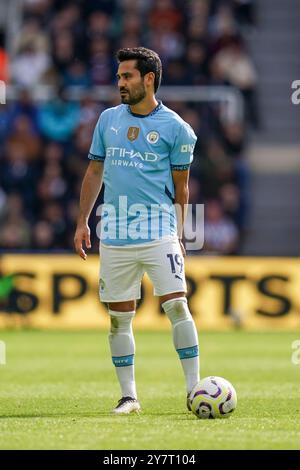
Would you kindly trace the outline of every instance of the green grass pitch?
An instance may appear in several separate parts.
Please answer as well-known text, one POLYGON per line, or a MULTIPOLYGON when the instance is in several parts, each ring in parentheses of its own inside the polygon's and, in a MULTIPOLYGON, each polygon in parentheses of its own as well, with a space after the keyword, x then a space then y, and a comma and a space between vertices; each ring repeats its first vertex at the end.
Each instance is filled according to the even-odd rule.
POLYGON ((142 414, 117 417, 110 414, 120 395, 109 353, 107 334, 103 332, 46 332, 30 331, 0 331, 0 339, 6 343, 7 365, 0 365, 0 449, 11 449, 179 449, 300 449, 300 365, 293 365, 291 361, 293 340, 300 339, 300 333, 249 333, 240 331, 227 333, 200 332, 201 376, 214 375, 224 376, 234 384, 238 397, 238 408, 228 420, 200 420, 186 410, 184 380, 180 364, 172 345, 171 332, 136 332, 136 374, 139 397, 143 408, 142 414))

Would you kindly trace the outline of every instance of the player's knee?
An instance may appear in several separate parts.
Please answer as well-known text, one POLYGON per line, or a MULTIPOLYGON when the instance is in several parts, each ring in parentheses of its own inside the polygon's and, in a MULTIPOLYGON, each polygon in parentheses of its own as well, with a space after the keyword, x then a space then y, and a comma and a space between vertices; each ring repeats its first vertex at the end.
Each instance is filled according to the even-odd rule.
POLYGON ((108 312, 110 316, 111 322, 110 333, 114 334, 131 329, 132 325, 132 321, 135 314, 135 311, 123 312, 116 311, 109 309, 108 312))
POLYGON ((192 318, 188 307, 187 300, 185 297, 178 297, 180 298, 175 298, 167 301, 162 304, 162 307, 169 319, 170 319, 171 323, 176 323, 180 321, 182 321, 191 320, 192 318))
POLYGON ((123 312, 134 311, 135 309, 135 301, 133 300, 129 301, 117 302, 112 302, 108 303, 108 307, 110 311, 111 310, 119 312, 123 312))

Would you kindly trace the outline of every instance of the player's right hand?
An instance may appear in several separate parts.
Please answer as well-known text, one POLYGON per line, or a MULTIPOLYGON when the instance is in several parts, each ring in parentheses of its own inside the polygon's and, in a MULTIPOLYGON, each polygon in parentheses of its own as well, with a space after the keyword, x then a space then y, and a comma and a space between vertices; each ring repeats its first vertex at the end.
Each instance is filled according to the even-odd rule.
POLYGON ((90 235, 90 229, 88 225, 86 224, 82 224, 84 225, 77 225, 77 228, 75 233, 74 240, 75 249, 78 255, 84 260, 86 260, 87 256, 87 255, 83 247, 83 242, 85 243, 85 247, 89 249, 91 248, 90 235))

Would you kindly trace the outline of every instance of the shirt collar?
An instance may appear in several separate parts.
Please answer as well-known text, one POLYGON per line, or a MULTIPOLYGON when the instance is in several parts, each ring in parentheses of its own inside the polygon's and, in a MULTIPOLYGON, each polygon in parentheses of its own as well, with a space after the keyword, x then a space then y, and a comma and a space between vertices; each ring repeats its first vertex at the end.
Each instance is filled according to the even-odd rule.
POLYGON ((158 104, 149 114, 145 115, 143 115, 135 113, 132 112, 129 105, 127 105, 127 111, 132 115, 136 117, 143 118, 152 116, 158 112, 162 107, 162 101, 158 100, 158 104))

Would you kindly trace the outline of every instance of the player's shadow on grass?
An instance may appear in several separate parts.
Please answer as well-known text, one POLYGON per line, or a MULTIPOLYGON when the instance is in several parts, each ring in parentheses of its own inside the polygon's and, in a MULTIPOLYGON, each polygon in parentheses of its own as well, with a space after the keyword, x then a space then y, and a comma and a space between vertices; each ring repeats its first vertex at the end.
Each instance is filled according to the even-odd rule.
POLYGON ((83 412, 69 413, 71 412, 51 413, 34 413, 12 414, 0 415, 0 421, 6 419, 22 419, 45 418, 64 418, 68 417, 75 420, 82 418, 104 418, 121 419, 128 418, 132 419, 136 418, 137 419, 145 417, 154 417, 171 418, 180 421, 184 421, 189 420, 193 416, 187 412, 178 413, 170 412, 150 412, 144 411, 138 415, 137 413, 124 416, 113 415, 110 411, 97 411, 89 413, 83 412))
POLYGON ((0 421, 4 419, 21 419, 44 418, 64 418, 68 417, 71 419, 85 418, 108 417, 112 415, 108 412, 96 412, 90 413, 80 412, 74 413, 63 412, 59 413, 44 413, 12 414, 0 415, 0 421))

